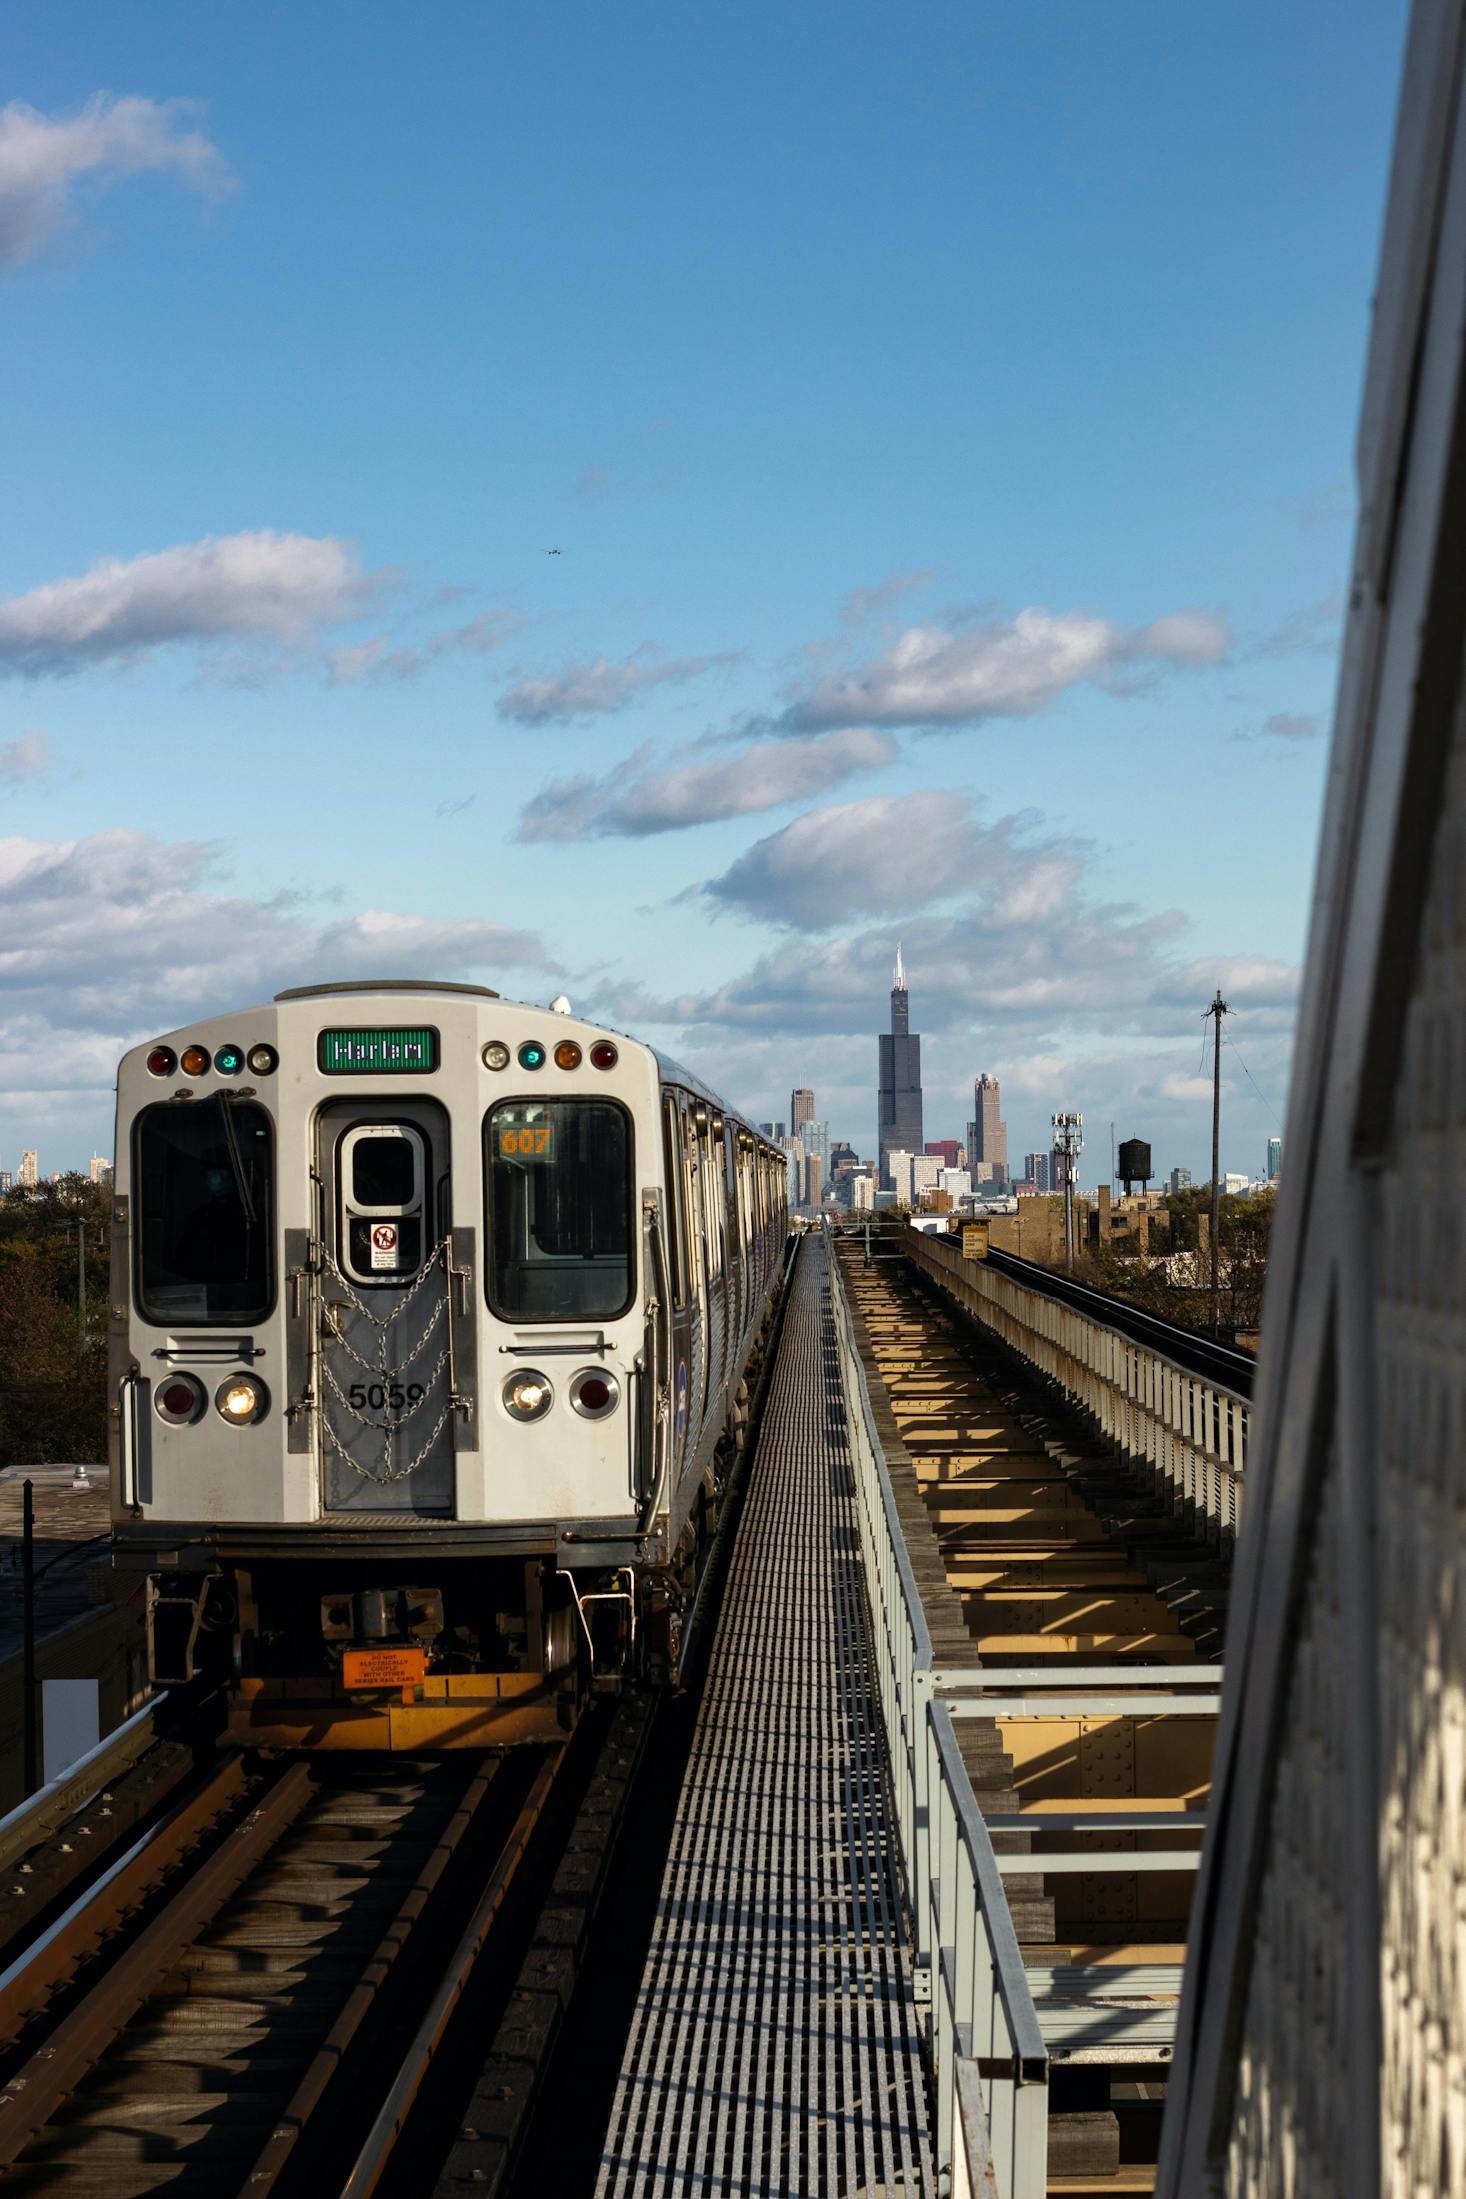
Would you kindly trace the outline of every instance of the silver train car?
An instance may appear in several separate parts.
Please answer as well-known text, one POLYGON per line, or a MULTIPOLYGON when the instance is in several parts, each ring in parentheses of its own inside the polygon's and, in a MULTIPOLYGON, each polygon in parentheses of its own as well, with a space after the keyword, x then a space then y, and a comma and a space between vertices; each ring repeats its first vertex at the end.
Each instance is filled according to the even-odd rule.
POLYGON ((119 1066, 111 1297, 113 1563, 146 1575, 153 1676, 162 1684, 224 1683, 234 1733, 261 1745, 428 1750, 535 1739, 564 1729, 585 1690, 633 1669, 656 1679, 677 1668, 680 1626, 747 1422, 750 1370, 769 1333, 788 1227, 785 1156, 687 1072, 623 1035, 467 985, 379 982, 302 988, 245 1011, 203 1019, 128 1052, 119 1066))

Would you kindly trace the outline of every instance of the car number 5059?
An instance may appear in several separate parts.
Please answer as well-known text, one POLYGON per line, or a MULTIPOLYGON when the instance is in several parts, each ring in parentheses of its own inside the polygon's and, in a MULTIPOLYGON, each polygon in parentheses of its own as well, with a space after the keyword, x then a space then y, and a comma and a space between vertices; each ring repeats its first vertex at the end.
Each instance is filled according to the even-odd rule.
POLYGON ((418 1382, 404 1386, 397 1382, 365 1384, 358 1383, 351 1385, 347 1393, 349 1405, 355 1410, 366 1409, 398 1413, 419 1403, 424 1395, 424 1386, 418 1382))

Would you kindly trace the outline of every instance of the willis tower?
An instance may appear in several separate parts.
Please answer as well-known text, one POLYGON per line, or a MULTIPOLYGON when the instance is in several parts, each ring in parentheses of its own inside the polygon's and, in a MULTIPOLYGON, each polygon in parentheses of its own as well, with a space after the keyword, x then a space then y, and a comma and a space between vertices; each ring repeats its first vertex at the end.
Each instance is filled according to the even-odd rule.
POLYGON ((899 943, 894 968, 889 1032, 879 1034, 879 1093, 878 1098, 879 1182, 882 1189, 893 1188, 887 1154, 898 1149, 920 1156, 924 1147, 919 1035, 909 1030, 909 1001, 899 943))

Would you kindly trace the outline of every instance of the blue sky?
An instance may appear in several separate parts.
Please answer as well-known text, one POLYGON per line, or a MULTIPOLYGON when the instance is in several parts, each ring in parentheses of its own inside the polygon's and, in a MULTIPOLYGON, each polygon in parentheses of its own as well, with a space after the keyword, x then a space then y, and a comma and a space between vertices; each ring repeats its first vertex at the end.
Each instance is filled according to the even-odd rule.
POLYGON ((0 539, 0 1166, 39 1140, 45 1168, 108 1149, 111 1063, 125 1043, 311 975, 468 975, 536 1000, 555 991, 674 1050, 755 1115, 785 1114, 791 1084, 813 1083, 837 1133, 872 1151, 876 1031, 899 936, 925 1041, 929 1135, 961 1135, 976 1071, 1000 1075, 1014 1154, 1042 1142, 1056 1106, 1152 1139, 1159 1165, 1207 1168, 1200 1011, 1218 981, 1235 1007, 1223 1159, 1254 1172, 1283 1108, 1352 522, 1352 445, 1403 29, 1402 6, 778 6, 439 6, 55 8, 11 0, 0 88, 0 393, 8 520, 0 539))

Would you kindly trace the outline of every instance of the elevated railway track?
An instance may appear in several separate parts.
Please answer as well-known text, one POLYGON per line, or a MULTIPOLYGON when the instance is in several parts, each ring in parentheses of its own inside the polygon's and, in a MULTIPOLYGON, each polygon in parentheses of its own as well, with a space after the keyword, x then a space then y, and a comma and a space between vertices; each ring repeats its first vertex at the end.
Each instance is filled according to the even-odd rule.
MULTIPOLYGON (((1079 1390, 1078 1360, 1102 1355, 1050 1323, 1045 1308, 1123 1339, 1122 1310, 1093 1291, 1037 1291, 1021 1262, 994 1263, 980 1294, 959 1254, 908 1233, 883 1235, 869 1264, 857 1237, 840 1244, 849 1407, 863 1415, 870 1500, 864 1520, 872 1595, 900 1664, 903 1632, 912 1669, 888 1691, 887 1726, 911 1773, 911 1812, 905 1841, 918 1956, 929 1964, 939 2111, 957 2117, 953 2065, 973 2055, 1002 2193, 1137 2193, 1152 2190, 1220 1699, 1227 1564, 1205 1517, 1144 1454, 1094 1440, 1102 1417, 1079 1390), (883 1564, 877 1505, 900 1516, 900 1548, 883 1564), (1060 1349, 1047 1367, 1015 1334, 1019 1322, 1060 1349)), ((1140 1316, 1129 1344, 1211 1393, 1236 1357, 1140 1316)), ((1129 1381, 1123 1342, 1106 1379, 1129 1381)))

